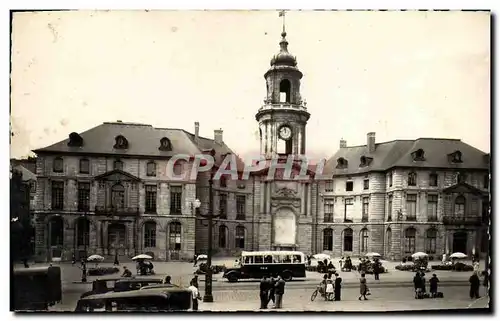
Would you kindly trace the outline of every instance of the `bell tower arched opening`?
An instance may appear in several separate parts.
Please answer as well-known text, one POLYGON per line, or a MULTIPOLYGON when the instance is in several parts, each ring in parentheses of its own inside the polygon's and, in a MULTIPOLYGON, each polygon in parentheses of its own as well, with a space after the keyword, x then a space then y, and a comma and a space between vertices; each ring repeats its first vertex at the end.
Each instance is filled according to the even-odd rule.
POLYGON ((279 101, 281 103, 290 103, 291 101, 291 84, 289 80, 288 79, 284 79, 282 80, 281 81, 279 87, 280 92, 279 101))

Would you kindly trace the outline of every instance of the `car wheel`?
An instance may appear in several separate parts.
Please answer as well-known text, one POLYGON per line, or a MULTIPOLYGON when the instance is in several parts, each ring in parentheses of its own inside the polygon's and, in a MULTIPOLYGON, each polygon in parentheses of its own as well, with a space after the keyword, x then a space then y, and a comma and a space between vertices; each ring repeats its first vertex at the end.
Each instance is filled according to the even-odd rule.
POLYGON ((236 282, 238 281, 238 277, 236 275, 232 274, 228 276, 228 281, 231 282, 236 282))
POLYGON ((292 280, 292 274, 289 272, 284 272, 282 276, 284 281, 288 282, 292 280))

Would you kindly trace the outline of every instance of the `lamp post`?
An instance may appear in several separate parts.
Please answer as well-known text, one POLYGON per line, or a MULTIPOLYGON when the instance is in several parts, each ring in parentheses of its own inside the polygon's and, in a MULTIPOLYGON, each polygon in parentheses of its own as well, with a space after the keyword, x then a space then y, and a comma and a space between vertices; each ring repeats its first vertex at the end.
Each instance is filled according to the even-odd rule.
MULTIPOLYGON (((89 232, 90 224, 84 224, 83 238, 84 248, 84 258, 82 261, 82 273, 81 282, 83 283, 87 282, 87 273, 86 264, 88 255, 87 250, 87 244, 90 238, 89 232)), ((85 200, 86 200, 85 204, 83 204, 83 216, 85 220, 85 223, 87 223, 87 213, 89 202, 89 196, 86 196, 85 200)))

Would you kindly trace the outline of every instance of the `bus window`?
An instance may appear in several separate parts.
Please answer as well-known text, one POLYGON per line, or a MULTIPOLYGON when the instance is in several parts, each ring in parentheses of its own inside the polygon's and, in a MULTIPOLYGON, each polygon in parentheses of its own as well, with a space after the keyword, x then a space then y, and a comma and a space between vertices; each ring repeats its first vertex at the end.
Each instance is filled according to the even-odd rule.
POLYGON ((301 263, 301 256, 299 255, 294 255, 293 258, 293 263, 301 263))
POLYGON ((254 263, 258 264, 262 264, 263 262, 263 257, 261 256, 255 256, 254 259, 254 263))
POLYGON ((266 257, 265 255, 264 262, 265 263, 273 263, 273 257, 271 255, 267 255, 266 257))
POLYGON ((244 259, 244 263, 247 264, 252 264, 253 262, 253 256, 246 256, 244 259))
POLYGON ((281 263, 282 261, 282 257, 278 255, 273 255, 273 263, 281 263))
POLYGON ((289 255, 286 255, 283 260, 283 263, 291 263, 291 259, 289 255))

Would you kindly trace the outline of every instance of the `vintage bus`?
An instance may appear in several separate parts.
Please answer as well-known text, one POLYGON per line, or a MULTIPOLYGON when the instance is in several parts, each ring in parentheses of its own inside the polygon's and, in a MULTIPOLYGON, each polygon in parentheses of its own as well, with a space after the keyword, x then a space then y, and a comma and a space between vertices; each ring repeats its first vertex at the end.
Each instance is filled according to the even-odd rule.
POLYGON ((271 276, 275 277, 279 274, 285 281, 289 281, 296 277, 306 277, 306 257, 303 252, 293 251, 254 251, 250 252, 244 251, 241 254, 240 263, 238 267, 225 269, 224 276, 230 282, 236 282, 240 279, 261 279, 264 275, 269 277, 271 276))

